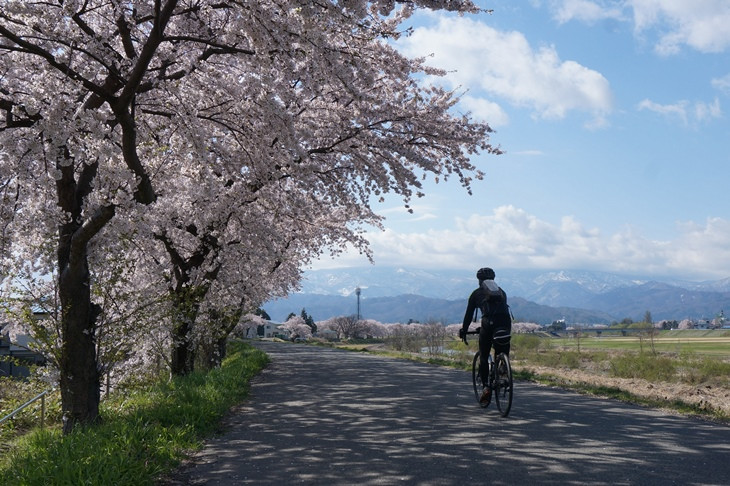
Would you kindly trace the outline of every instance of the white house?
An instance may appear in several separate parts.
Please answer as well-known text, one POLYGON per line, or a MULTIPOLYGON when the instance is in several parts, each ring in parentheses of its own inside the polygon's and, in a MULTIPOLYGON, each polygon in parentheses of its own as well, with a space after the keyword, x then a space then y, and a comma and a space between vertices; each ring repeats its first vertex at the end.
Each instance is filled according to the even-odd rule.
POLYGON ((282 323, 275 323, 271 321, 267 321, 263 328, 263 335, 260 335, 257 327, 248 328, 246 332, 246 338, 272 338, 276 337, 288 340, 290 337, 290 330, 281 327, 282 323))

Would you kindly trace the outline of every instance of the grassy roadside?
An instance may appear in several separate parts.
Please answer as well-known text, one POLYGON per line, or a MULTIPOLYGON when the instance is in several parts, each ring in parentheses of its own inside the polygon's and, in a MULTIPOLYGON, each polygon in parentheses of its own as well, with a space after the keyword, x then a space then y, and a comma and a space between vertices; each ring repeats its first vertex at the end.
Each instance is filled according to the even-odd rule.
POLYGON ((221 368, 205 373, 194 373, 188 376, 158 383, 123 395, 113 396, 103 402, 100 412, 102 420, 99 425, 76 430, 67 436, 62 435, 58 426, 34 430, 20 438, 0 460, 0 484, 31 485, 52 483, 56 485, 104 484, 125 485, 151 485, 164 474, 173 470, 184 457, 185 452, 199 447, 203 439, 213 433, 230 407, 242 401, 248 394, 250 379, 268 363, 268 358, 263 352, 243 343, 233 341, 221 368))

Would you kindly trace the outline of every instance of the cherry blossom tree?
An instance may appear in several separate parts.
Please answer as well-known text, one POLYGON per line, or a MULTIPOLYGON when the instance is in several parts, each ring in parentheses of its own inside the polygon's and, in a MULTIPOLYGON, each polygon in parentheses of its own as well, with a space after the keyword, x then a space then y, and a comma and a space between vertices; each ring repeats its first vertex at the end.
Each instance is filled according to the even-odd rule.
POLYGON ((399 194, 407 205, 420 194, 423 175, 432 174, 437 180, 455 176, 468 191, 472 177, 482 177, 468 159, 475 151, 498 152, 488 142, 489 127, 452 114, 455 96, 437 87, 419 85, 420 73, 438 74, 420 61, 403 58, 386 41, 400 35, 399 25, 418 7, 475 12, 472 2, 451 0, 299 1, 68 0, 61 2, 6 0, 0 6, 0 162, 3 269, 25 265, 31 274, 55 278, 58 295, 60 383, 65 433, 77 423, 93 422, 98 416, 100 373, 97 344, 104 309, 92 295, 94 264, 116 236, 140 241, 140 248, 164 247, 167 258, 156 258, 180 302, 172 307, 191 311, 173 316, 187 340, 201 309, 232 259, 229 248, 252 248, 234 243, 233 231, 252 242, 261 228, 260 213, 301 222, 293 239, 302 245, 289 249, 286 228, 275 226, 271 236, 283 243, 264 253, 261 267, 246 265, 247 276, 233 276, 225 282, 245 282, 278 262, 290 262, 274 281, 248 295, 251 287, 242 286, 240 295, 226 294, 241 308, 252 308, 267 293, 287 292, 297 280, 297 264, 312 256, 314 243, 340 249, 347 241, 366 252, 358 225, 381 221, 371 206, 372 195, 399 194), (328 224, 312 224, 315 215, 335 215, 328 224))
MULTIPOLYGON (((305 191, 290 184, 289 189, 281 194, 277 190, 274 201, 266 200, 267 196, 261 190, 254 201, 236 197, 220 198, 226 201, 219 211, 212 213, 204 232, 195 225, 182 226, 180 216, 175 217, 175 222, 155 235, 154 239, 162 242, 165 251, 158 254, 156 264, 167 265, 169 300, 173 317, 171 336, 173 341, 171 365, 173 374, 185 374, 193 370, 196 349, 203 343, 208 355, 220 358, 224 355, 225 341, 243 315, 252 312, 273 296, 282 296, 296 287, 301 275, 301 267, 322 252, 324 246, 334 253, 347 242, 363 246, 361 239, 346 227, 353 220, 350 214, 333 207, 324 212, 305 191), (307 209, 308 215, 293 214, 289 208, 307 209)), ((206 365, 219 363, 219 359, 208 360, 206 365)))
POLYGON ((514 322, 512 325, 512 333, 533 333, 540 330, 542 326, 536 323, 528 322, 514 322))
POLYGON ((447 332, 449 336, 458 336, 459 332, 462 328, 462 324, 460 323, 451 323, 453 324, 448 324, 446 327, 447 332))
POLYGON ((399 323, 389 326, 389 335, 387 340, 390 346, 399 351, 418 352, 422 344, 421 333, 421 325, 416 323, 406 324, 401 324, 399 323))
POLYGON ((378 321, 371 319, 363 319, 362 322, 365 334, 369 337, 378 339, 386 337, 388 331, 386 326, 378 321))
POLYGON ((264 326, 268 321, 259 315, 253 314, 247 314, 242 316, 233 331, 232 334, 240 338, 254 337, 258 335, 258 330, 259 326, 264 326))
POLYGON ((426 324, 421 325, 420 334, 423 338, 424 344, 427 349, 429 354, 433 355, 437 355, 443 351, 448 332, 446 326, 441 322, 434 320, 429 320, 426 324))
POLYGON ((307 325, 304 319, 300 316, 295 315, 283 323, 281 327, 289 331, 289 335, 293 338, 297 338, 309 339, 312 335, 311 327, 307 325))
POLYGON ((95 324, 95 339, 97 363, 101 378, 105 383, 107 391, 127 379, 137 380, 145 371, 158 372, 167 361, 161 352, 165 338, 161 335, 162 325, 166 319, 161 277, 150 268, 137 264, 142 260, 141 249, 127 235, 118 235, 107 240, 104 251, 93 252, 89 258, 91 272, 90 279, 93 304, 99 314, 95 324))
POLYGON ((375 321, 358 319, 356 315, 349 315, 347 316, 337 316, 317 323, 319 331, 329 330, 337 333, 337 339, 343 339, 366 338, 374 333, 379 331, 374 325, 375 321))

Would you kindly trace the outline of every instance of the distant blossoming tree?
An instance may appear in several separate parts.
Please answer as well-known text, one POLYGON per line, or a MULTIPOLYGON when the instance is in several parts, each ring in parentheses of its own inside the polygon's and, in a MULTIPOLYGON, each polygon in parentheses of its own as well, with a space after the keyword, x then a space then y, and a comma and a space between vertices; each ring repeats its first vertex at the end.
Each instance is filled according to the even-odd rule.
POLYGON ((512 325, 512 333, 533 333, 541 329, 543 327, 537 323, 527 322, 514 322, 512 325))
POLYGON ((281 328, 286 329, 289 333, 290 338, 296 338, 309 339, 312 335, 311 327, 307 325, 304 319, 300 316, 295 315, 282 324, 281 328))

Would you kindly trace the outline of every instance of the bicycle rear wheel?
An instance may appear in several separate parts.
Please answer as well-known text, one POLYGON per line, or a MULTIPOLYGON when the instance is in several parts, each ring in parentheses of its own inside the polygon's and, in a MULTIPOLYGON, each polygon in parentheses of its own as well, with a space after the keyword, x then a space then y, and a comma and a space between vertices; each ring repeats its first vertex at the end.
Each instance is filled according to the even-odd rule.
POLYGON ((508 356, 501 352, 496 358, 496 372, 495 395, 495 399, 498 410, 503 417, 507 417, 511 408, 513 396, 513 381, 511 367, 508 356))
POLYGON ((482 381, 480 370, 480 353, 478 350, 474 356, 472 370, 473 386, 475 397, 477 401, 482 408, 486 408, 489 404, 489 402, 481 403, 480 400, 485 385, 482 381))

